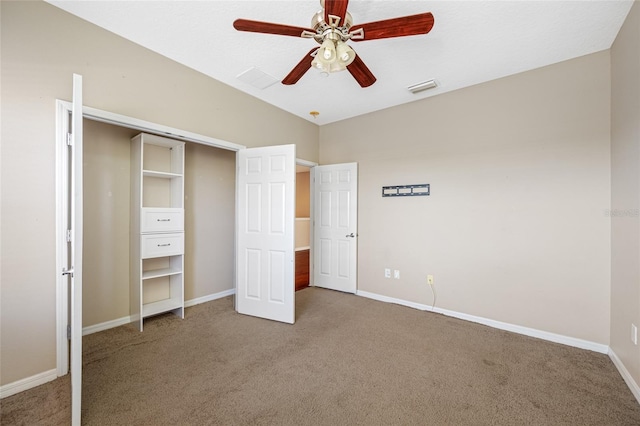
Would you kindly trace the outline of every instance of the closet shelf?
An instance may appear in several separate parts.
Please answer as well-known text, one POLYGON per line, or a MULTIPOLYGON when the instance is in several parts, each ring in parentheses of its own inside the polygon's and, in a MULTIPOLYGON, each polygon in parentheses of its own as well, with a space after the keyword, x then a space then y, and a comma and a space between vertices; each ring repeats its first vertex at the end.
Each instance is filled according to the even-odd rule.
POLYGON ((147 317, 172 310, 182 308, 182 300, 176 297, 162 300, 155 302, 143 304, 142 309, 142 314, 143 318, 147 317))
POLYGON ((183 176, 182 174, 166 172, 155 171, 151 170, 142 170, 143 176, 148 177, 163 178, 168 179, 179 178, 183 176))
POLYGON ((142 276, 142 280, 152 279, 162 277, 174 275, 182 273, 182 269, 172 268, 164 268, 162 269, 152 270, 143 272, 142 276))

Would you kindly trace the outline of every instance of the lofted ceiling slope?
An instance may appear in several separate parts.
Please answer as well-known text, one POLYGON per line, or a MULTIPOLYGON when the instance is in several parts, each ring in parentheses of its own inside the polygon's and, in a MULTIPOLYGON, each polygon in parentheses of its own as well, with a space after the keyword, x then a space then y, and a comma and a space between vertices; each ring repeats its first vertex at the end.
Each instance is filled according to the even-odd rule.
POLYGON ((77 16, 266 102, 319 125, 326 124, 548 65, 610 48, 632 5, 632 0, 589 0, 431 1, 392 1, 350 0, 348 8, 355 25, 363 23, 432 11, 436 20, 430 34, 349 43, 377 78, 377 83, 362 89, 348 72, 333 73, 323 78, 316 69, 309 70, 295 85, 287 86, 279 83, 310 49, 318 45, 311 39, 235 31, 232 21, 241 18, 309 28, 312 15, 320 9, 319 0, 259 1, 69 1, 47 0, 52 4, 77 16), (274 78, 276 83, 260 89, 238 78, 241 73, 254 68, 274 78), (431 79, 437 82, 438 87, 416 94, 407 91, 408 86, 431 79), (320 115, 312 116, 310 111, 318 111, 320 115))

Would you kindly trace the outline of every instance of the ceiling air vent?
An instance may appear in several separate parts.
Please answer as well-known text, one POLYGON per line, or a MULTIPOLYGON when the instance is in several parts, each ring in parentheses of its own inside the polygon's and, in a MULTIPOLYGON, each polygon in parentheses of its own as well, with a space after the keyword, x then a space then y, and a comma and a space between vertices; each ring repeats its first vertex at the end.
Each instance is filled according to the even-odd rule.
POLYGON ((255 67, 253 67, 244 72, 236 77, 240 80, 259 89, 264 89, 278 82, 278 80, 271 76, 265 73, 261 70, 255 67))
POLYGON ((431 80, 426 81, 409 86, 407 89, 411 92, 415 94, 429 89, 437 87, 437 82, 436 84, 435 80, 431 79, 431 80))

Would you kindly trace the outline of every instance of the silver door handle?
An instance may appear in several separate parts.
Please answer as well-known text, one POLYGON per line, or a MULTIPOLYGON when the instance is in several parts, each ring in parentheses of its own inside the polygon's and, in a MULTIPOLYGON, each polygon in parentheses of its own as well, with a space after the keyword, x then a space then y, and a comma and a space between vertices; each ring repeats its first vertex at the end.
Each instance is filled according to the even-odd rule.
POLYGON ((345 236, 348 237, 354 238, 355 237, 354 233, 352 233, 345 236))
POLYGON ((72 268, 69 269, 65 268, 62 271, 62 275, 71 275, 71 277, 73 277, 74 269, 72 268))

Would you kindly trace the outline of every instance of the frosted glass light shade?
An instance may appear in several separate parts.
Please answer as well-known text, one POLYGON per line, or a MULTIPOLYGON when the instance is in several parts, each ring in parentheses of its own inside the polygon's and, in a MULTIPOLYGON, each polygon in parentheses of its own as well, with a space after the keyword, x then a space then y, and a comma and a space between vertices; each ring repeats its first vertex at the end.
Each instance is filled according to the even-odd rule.
POLYGON ((346 67, 354 61, 355 57, 355 52, 345 43, 341 41, 337 42, 336 50, 337 58, 339 63, 346 67))
POLYGON ((323 40, 323 42, 315 58, 319 60, 326 63, 331 63, 335 61, 337 57, 336 47, 333 41, 329 39, 323 40))

